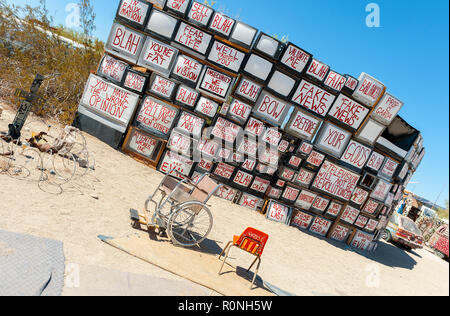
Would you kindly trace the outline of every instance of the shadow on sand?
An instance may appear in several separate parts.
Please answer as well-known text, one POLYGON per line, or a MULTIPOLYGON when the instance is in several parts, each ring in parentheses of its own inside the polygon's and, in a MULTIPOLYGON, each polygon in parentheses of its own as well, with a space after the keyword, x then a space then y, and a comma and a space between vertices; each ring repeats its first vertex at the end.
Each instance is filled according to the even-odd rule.
POLYGON ((377 249, 375 253, 357 250, 350 247, 345 243, 343 243, 322 237, 319 236, 308 231, 300 230, 306 234, 318 238, 330 244, 331 245, 344 251, 351 251, 356 253, 368 259, 376 262, 380 264, 394 268, 400 268, 412 270, 418 262, 411 256, 413 256, 421 258, 421 256, 412 250, 410 251, 392 244, 387 243, 381 240, 377 249))

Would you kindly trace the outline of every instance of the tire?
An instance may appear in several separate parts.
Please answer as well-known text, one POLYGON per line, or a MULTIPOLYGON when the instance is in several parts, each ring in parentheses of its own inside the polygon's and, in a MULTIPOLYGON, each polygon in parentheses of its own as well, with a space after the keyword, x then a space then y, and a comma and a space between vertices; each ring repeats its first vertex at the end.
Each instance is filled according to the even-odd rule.
POLYGON ((382 239, 389 243, 390 242, 392 242, 392 236, 390 232, 391 231, 385 230, 382 235, 382 239))
POLYGON ((167 232, 174 245, 185 247, 192 247, 200 244, 207 238, 211 231, 213 226, 213 218, 210 210, 198 202, 188 202, 179 206, 171 216, 169 220, 167 232), (197 214, 189 208, 196 207, 202 208, 197 214))

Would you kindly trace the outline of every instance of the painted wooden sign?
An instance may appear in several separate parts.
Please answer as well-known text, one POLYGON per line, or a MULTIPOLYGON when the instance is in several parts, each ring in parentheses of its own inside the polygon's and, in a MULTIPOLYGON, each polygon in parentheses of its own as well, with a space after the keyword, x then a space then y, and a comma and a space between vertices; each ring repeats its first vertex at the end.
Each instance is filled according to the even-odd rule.
POLYGON ((290 182, 292 181, 296 174, 296 171, 285 166, 281 166, 278 172, 278 175, 280 179, 290 182))
POLYGON ((362 250, 367 250, 371 244, 373 240, 374 236, 363 232, 362 231, 358 231, 355 235, 350 245, 352 246, 350 247, 356 248, 362 250))
POLYGON ((238 73, 246 56, 246 54, 241 51, 234 48, 223 43, 219 41, 215 40, 212 45, 207 59, 211 62, 218 66, 235 73, 238 73))
POLYGON ((225 38, 228 38, 231 34, 232 31, 235 24, 235 20, 219 12, 215 12, 211 21, 209 28, 210 31, 219 35, 225 38))
POLYGON ((197 61, 184 55, 179 55, 178 57, 171 76, 189 85, 194 87, 197 83, 199 81, 200 77, 203 67, 203 65, 197 61))
POLYGON ((250 101, 254 104, 256 102, 262 90, 262 86, 246 78, 242 77, 235 91, 234 90, 234 95, 245 99, 250 101))
POLYGON ((374 151, 371 155, 367 162, 366 167, 377 172, 378 172, 383 164, 385 157, 381 154, 378 153, 374 151))
POLYGON ((288 104, 280 99, 277 98, 265 91, 263 91, 260 96, 253 110, 253 115, 257 117, 266 122, 278 127, 282 125, 285 119, 291 108, 291 105, 288 104))
POLYGON ((358 169, 362 169, 366 164, 367 161, 369 160, 372 149, 357 142, 353 140, 351 140, 344 153, 341 158, 341 162, 342 161, 358 169))
POLYGON ((330 228, 331 228, 332 222, 321 217, 316 217, 312 223, 311 227, 309 228, 309 232, 310 231, 324 237, 325 236, 326 236, 330 228))
POLYGON ((203 128, 205 124, 205 120, 199 117, 187 112, 182 112, 181 116, 178 118, 177 123, 177 127, 176 125, 177 130, 184 132, 191 136, 195 139, 200 139, 201 137, 203 128))
POLYGON ((244 67, 244 72, 251 76, 252 77, 257 79, 262 82, 266 82, 268 80, 270 73, 271 73, 274 66, 271 62, 257 55, 253 54, 251 54, 248 58, 246 63, 244 67))
POLYGON ((281 64, 291 71, 296 75, 302 75, 306 67, 312 59, 312 55, 309 53, 291 43, 289 43, 286 48, 280 60, 281 64))
POLYGON ((223 118, 219 117, 216 122, 216 123, 213 128, 211 134, 219 139, 226 141, 228 143, 233 143, 235 142, 237 137, 241 134, 242 130, 242 128, 238 125, 227 120, 223 118))
POLYGON ((233 99, 229 107, 228 111, 227 116, 233 120, 234 120, 240 124, 245 124, 247 121, 252 111, 252 106, 244 102, 240 101, 236 99, 233 99))
POLYGON ((139 0, 122 0, 119 4, 118 9, 116 15, 117 19, 122 21, 135 27, 135 28, 142 29, 147 21, 152 8, 152 5, 145 1, 139 0))
POLYGON ((386 198, 392 186, 392 184, 382 179, 378 179, 378 182, 370 197, 380 201, 384 201, 386 198))
POLYGON ((367 225, 369 219, 366 217, 362 215, 359 215, 357 219, 354 224, 356 226, 362 229, 367 225))
POLYGON ((277 130, 279 129, 273 128, 267 128, 264 133, 262 137, 262 140, 268 144, 275 147, 278 147, 282 138, 282 133, 277 130))
POLYGON ((141 94, 144 92, 148 82, 149 76, 140 72, 132 70, 130 70, 130 69, 126 71, 125 76, 123 83, 124 87, 137 93, 141 94))
POLYGON ((214 97, 224 100, 228 97, 231 91, 234 81, 233 77, 229 76, 225 74, 215 70, 209 67, 205 67, 203 71, 201 79, 197 87, 198 90, 214 97))
POLYGON ((237 185, 239 187, 244 188, 248 188, 252 182, 254 177, 253 175, 248 173, 241 170, 238 170, 236 174, 233 179, 233 184, 237 185))
POLYGON ((282 139, 279 144, 278 147, 278 151, 283 154, 288 152, 287 151, 291 148, 291 144, 288 139, 282 139))
POLYGON ((131 63, 136 64, 139 56, 141 52, 145 39, 144 35, 122 25, 114 22, 109 37, 105 45, 105 50, 109 53, 117 56, 131 63))
POLYGON ((383 125, 377 122, 372 119, 368 119, 360 129, 355 135, 355 138, 360 141, 370 145, 373 146, 377 141, 380 136, 384 131, 386 127, 383 125))
POLYGON ((139 95, 138 95, 106 81, 92 73, 89 77, 85 87, 84 93, 80 101, 80 105, 89 110, 107 119, 117 123, 121 126, 121 132, 125 132, 124 128, 126 128, 131 119, 139 101, 139 95))
POLYGON ((257 34, 258 30, 246 24, 239 21, 236 21, 236 23, 229 40, 232 42, 237 44, 241 46, 246 49, 250 49, 252 45, 257 34))
POLYGON ((403 107, 404 103, 388 93, 385 93, 380 101, 375 108, 371 115, 373 119, 387 126, 390 125, 401 109, 403 107))
POLYGON ((155 73, 154 73, 151 78, 150 80, 150 84, 148 88, 148 92, 157 96, 164 99, 171 101, 176 90, 177 83, 174 81, 170 79, 161 76, 155 73))
POLYGON ((355 78, 349 75, 345 75, 346 78, 346 82, 343 89, 343 92, 351 96, 356 89, 359 83, 359 81, 355 78))
POLYGON ((190 2, 190 0, 167 0, 165 8, 168 11, 174 14, 183 18, 186 16, 190 2))
POLYGON ((314 147, 312 144, 306 141, 302 141, 298 148, 297 153, 301 155, 302 157, 306 157, 310 155, 314 147))
POLYGON ((258 137, 262 137, 263 134, 265 130, 265 124, 261 121, 252 117, 250 117, 245 128, 245 132, 258 137))
POLYGON ((369 196, 369 192, 366 190, 360 187, 357 187, 354 191, 352 197, 350 201, 355 204, 359 206, 365 203, 367 199, 369 196))
POLYGON ((196 1, 193 1, 189 10, 187 17, 188 20, 193 23, 201 27, 207 28, 205 27, 207 27, 212 16, 213 16, 214 10, 206 5, 196 1))
POLYGON ((312 166, 317 168, 321 166, 324 161, 326 157, 326 156, 318 152, 313 150, 306 161, 308 164, 312 166))
POLYGON ((198 169, 202 172, 204 172, 211 173, 214 166, 214 164, 213 162, 202 157, 201 157, 198 163, 197 164, 196 169, 198 169))
POLYGON ((324 192, 336 197, 347 201, 351 199, 353 193, 360 178, 360 175, 350 171, 337 165, 332 163, 327 160, 323 164, 311 187, 320 191, 324 192))
POLYGON ((340 92, 344 88, 345 84, 347 81, 346 77, 334 71, 330 70, 324 82, 324 85, 332 90, 336 92, 340 92))
POLYGON ((304 168, 301 168, 294 180, 294 183, 298 184, 305 187, 309 187, 311 184, 316 174, 313 172, 304 168))
POLYGON ((298 169, 303 161, 303 159, 297 156, 293 155, 289 158, 289 159, 287 163, 288 165, 296 170, 298 170, 298 169))
POLYGON ((330 238, 337 241, 341 242, 345 242, 349 236, 350 230, 350 229, 342 225, 337 225, 331 235, 330 238))
POLYGON ((304 212, 298 210, 294 210, 293 215, 291 221, 291 226, 293 226, 304 230, 308 229, 312 222, 315 217, 311 215, 304 212))
POLYGON ((315 146, 322 151, 331 155, 337 158, 341 157, 349 142, 352 134, 343 129, 336 126, 328 122, 325 122, 322 127, 315 141, 315 146))
POLYGON ((399 164, 391 159, 387 157, 384 163, 379 172, 379 176, 382 176, 388 179, 391 179, 394 175, 396 171, 399 166, 399 164))
POLYGON ((233 201, 235 198, 238 192, 238 190, 230 187, 228 186, 221 186, 216 193, 216 196, 222 199, 229 201, 233 201))
POLYGON ((341 221, 345 222, 349 224, 354 224, 358 217, 360 213, 361 212, 357 209, 353 207, 348 205, 344 210, 344 211, 341 217, 341 221))
POLYGON ((381 82, 376 79, 365 73, 362 73, 359 78, 359 84, 357 88, 353 94, 353 98, 360 102, 369 107, 373 107, 385 91, 385 86, 381 82))
POLYGON ((362 105, 354 101, 348 97, 343 94, 340 94, 334 103, 328 115, 344 125, 349 127, 352 129, 357 130, 361 125, 369 113, 369 109, 362 105))
POLYGON ((253 182, 250 187, 250 190, 252 190, 258 193, 263 194, 266 192, 270 185, 270 181, 266 179, 260 178, 262 177, 255 176, 255 178, 253 181, 253 182))
POLYGON ((291 94, 293 90, 296 83, 296 80, 281 72, 277 70, 275 71, 274 71, 270 78, 267 88, 269 89, 278 95, 285 98, 288 98, 291 94))
POLYGON ((313 59, 310 65, 307 70, 306 69, 305 75, 318 82, 322 83, 324 80, 330 69, 331 68, 327 65, 315 59, 313 59))
POLYGON ((129 132, 131 133, 126 147, 127 149, 153 162, 157 162, 156 161, 163 146, 162 141, 154 137, 136 129, 129 132))
POLYGON ((373 232, 377 229, 379 222, 379 221, 373 219, 369 219, 367 225, 363 228, 367 231, 372 233, 373 232))
POLYGON ((179 85, 179 86, 174 98, 175 103, 188 108, 189 109, 193 110, 195 106, 200 95, 199 92, 184 85, 179 85))
POLYGON ((257 141, 248 137, 245 137, 241 139, 237 148, 237 152, 249 157, 256 158, 258 153, 258 145, 257 141))
POLYGON ((253 172, 255 168, 257 163, 255 159, 250 157, 248 158, 246 158, 240 167, 246 171, 253 172))
POLYGON ((267 146, 260 146, 259 151, 259 161, 263 163, 268 165, 277 167, 279 162, 280 157, 279 154, 278 150, 266 147, 267 146))
POLYGON ((326 215, 329 216, 334 217, 338 217, 340 214, 342 210, 343 206, 342 204, 335 201, 331 201, 330 205, 327 210, 326 215))
POLYGON ((330 200, 321 196, 317 196, 313 203, 311 207, 312 210, 321 214, 324 213, 330 203, 330 200))
POLYGON ((291 211, 290 207, 287 206, 272 200, 271 200, 268 205, 267 212, 267 216, 266 214, 267 219, 277 222, 285 224, 288 224, 290 220, 291 215, 291 211))
POLYGON ((294 187, 287 185, 284 190, 282 195, 282 199, 287 201, 290 203, 294 203, 297 199, 299 195, 301 190, 295 187, 294 187))
POLYGON ((295 205, 299 208, 303 210, 309 210, 312 206, 313 203, 317 196, 317 194, 311 191, 305 190, 303 189, 299 195, 297 201, 296 199, 295 205))
POLYGON ((138 65, 160 73, 167 77, 169 76, 175 64, 179 51, 175 48, 171 46, 161 42, 151 37, 147 37, 138 61, 138 65))
POLYGON ((321 88, 305 80, 302 80, 292 98, 292 101, 301 106, 317 114, 322 117, 325 117, 328 113, 336 98, 335 96, 321 88))
POLYGON ((229 180, 230 180, 233 174, 236 169, 237 168, 233 166, 225 163, 218 163, 216 167, 213 174, 228 181, 229 180))
POLYGON ((191 25, 181 22, 180 26, 179 26, 177 34, 174 41, 182 46, 191 50, 196 53, 198 53, 204 56, 206 54, 209 47, 212 39, 211 35, 191 25))
POLYGON ((165 174, 169 173, 173 176, 178 177, 177 173, 171 171, 175 170, 182 175, 188 178, 193 168, 194 163, 193 161, 185 157, 175 153, 169 150, 170 151, 166 151, 160 163, 159 171, 165 174))
POLYGON ((266 196, 269 198, 277 200, 280 199, 283 191, 282 189, 274 188, 276 187, 269 186, 269 187, 266 193, 266 196))
POLYGON ((135 122, 136 126, 151 133, 161 137, 167 139, 174 125, 177 116, 179 111, 174 107, 169 105, 164 102, 154 98, 148 95, 143 101, 141 106, 136 116, 135 122))
POLYGON ((201 154, 201 156, 206 157, 206 159, 214 159, 216 156, 220 148, 220 144, 218 142, 211 140, 207 139, 203 139, 198 142, 197 149, 196 147, 197 152, 201 154))
POLYGON ((171 41, 178 26, 179 20, 171 15, 159 10, 154 9, 151 13, 148 23, 146 27, 146 31, 163 39, 167 41, 171 41))
POLYGON ((99 68, 97 72, 99 75, 103 76, 108 79, 119 85, 122 83, 125 73, 129 66, 128 64, 117 59, 109 55, 105 55, 102 60, 100 64, 99 68))
POLYGON ((290 134, 299 138, 310 141, 313 139, 321 125, 322 121, 311 114, 309 114, 301 110, 296 107, 290 119, 285 128, 285 131, 290 134))
POLYGON ((238 204, 244 207, 248 208, 252 210, 256 210, 261 207, 261 204, 263 204, 264 200, 258 197, 251 195, 247 193, 243 193, 240 199, 238 204))
POLYGON ((179 154, 189 157, 193 156, 192 155, 193 148, 196 147, 194 140, 190 137, 186 135, 175 130, 172 130, 172 132, 168 141, 167 147, 173 151, 179 154))
POLYGON ((218 103, 209 99, 205 97, 201 96, 196 106, 195 110, 196 112, 209 118, 214 118, 216 114, 219 107, 218 103))

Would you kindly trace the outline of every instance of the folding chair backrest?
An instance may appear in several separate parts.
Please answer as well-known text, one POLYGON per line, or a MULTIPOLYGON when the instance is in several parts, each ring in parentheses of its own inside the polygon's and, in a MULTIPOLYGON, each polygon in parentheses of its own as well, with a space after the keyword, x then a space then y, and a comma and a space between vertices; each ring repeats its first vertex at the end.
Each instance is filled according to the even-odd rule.
POLYGON ((218 183, 212 179, 211 179, 209 175, 205 175, 204 177, 200 179, 198 184, 197 185, 197 186, 199 189, 204 191, 209 194, 213 194, 216 189, 218 185, 218 183))
POLYGON ((218 186, 217 182, 216 182, 208 176, 210 175, 206 175, 201 178, 197 184, 197 186, 192 193, 192 197, 205 204, 208 200, 209 196, 213 195, 218 186))
MULTIPOLYGON (((171 194, 177 187, 180 181, 180 180, 174 178, 170 176, 166 176, 163 180, 161 184, 161 187, 167 195, 171 194)), ((185 187, 185 186, 181 186, 178 188, 182 191, 184 191, 187 193, 189 192, 188 188, 185 187)))
POLYGON ((268 240, 269 236, 266 234, 253 228, 247 228, 244 232, 239 238, 236 244, 243 250, 258 256, 262 255, 266 244, 268 240))

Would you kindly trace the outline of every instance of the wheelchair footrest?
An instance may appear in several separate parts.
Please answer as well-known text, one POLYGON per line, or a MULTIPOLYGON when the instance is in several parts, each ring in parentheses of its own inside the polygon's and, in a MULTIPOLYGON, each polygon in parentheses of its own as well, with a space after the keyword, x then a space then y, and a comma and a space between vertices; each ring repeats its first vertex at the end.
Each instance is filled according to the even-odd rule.
POLYGON ((130 216, 132 220, 136 221, 140 221, 139 211, 138 213, 138 211, 134 209, 130 209, 130 216))

